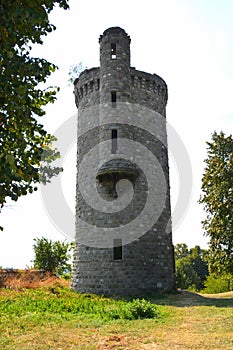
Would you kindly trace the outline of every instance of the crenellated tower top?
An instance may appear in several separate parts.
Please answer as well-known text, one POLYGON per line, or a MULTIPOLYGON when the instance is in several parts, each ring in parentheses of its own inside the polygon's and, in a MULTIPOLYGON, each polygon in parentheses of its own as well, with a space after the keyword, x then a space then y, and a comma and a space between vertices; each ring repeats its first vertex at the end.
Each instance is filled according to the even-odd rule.
POLYGON ((130 44, 131 40, 129 35, 121 27, 112 27, 105 30, 99 38, 100 50, 100 67, 85 70, 75 81, 75 98, 77 107, 82 108, 98 104, 119 103, 129 102, 143 105, 159 113, 165 117, 165 110, 168 96, 166 83, 161 77, 156 74, 152 74, 140 71, 130 66, 130 44))

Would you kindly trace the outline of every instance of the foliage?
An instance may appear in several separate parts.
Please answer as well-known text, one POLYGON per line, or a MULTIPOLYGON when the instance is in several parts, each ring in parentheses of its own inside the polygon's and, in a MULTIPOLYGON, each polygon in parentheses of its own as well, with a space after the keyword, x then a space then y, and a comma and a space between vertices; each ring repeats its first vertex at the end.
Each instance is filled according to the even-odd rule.
POLYGON ((100 296, 85 294, 80 295, 67 289, 64 287, 50 287, 47 291, 38 289, 23 294, 20 299, 17 295, 9 300, 6 295, 5 302, 0 303, 0 314, 16 315, 26 315, 29 313, 44 314, 54 316, 58 315, 67 318, 72 318, 72 316, 85 315, 94 318, 101 318, 103 322, 118 319, 131 320, 143 318, 150 318, 161 317, 160 313, 157 306, 143 299, 138 299, 130 301, 114 300, 100 296))
POLYGON ((34 267, 42 270, 51 272, 56 273, 59 275, 63 275, 63 274, 71 271, 71 265, 69 264, 69 260, 71 257, 70 253, 73 247, 72 243, 48 240, 47 238, 43 237, 34 239, 35 243, 33 247, 35 255, 34 263, 34 267))
POLYGON ((189 256, 189 251, 188 246, 184 243, 179 243, 177 244, 176 244, 174 248, 175 260, 177 260, 187 256, 188 254, 189 256))
POLYGON ((207 252, 203 250, 198 246, 193 247, 189 250, 186 244, 177 244, 175 247, 176 272, 176 283, 178 288, 185 289, 200 290, 203 288, 205 279, 208 274, 208 268, 206 260, 206 256, 207 252))
POLYGON ((207 214, 206 220, 203 221, 203 225, 206 235, 210 237, 209 248, 209 263, 210 273, 214 272, 219 274, 224 272, 233 274, 233 188, 233 142, 232 135, 227 137, 222 131, 218 134, 214 131, 211 142, 207 142, 208 147, 207 152, 208 156, 205 160, 206 165, 204 174, 202 178, 202 190, 203 194, 200 199, 200 203, 202 203, 207 214))
POLYGON ((50 103, 55 101, 58 88, 51 87, 47 88, 42 88, 46 80, 57 67, 44 59, 30 56, 31 49, 33 44, 43 44, 42 37, 56 29, 54 25, 49 23, 48 15, 57 3, 63 9, 68 9, 68 0, 40 0, 36 1, 26 0, 0 0, 0 10, 2 14, 0 24, 0 42, 1 46, 0 55, 0 144, 1 151, 0 156, 0 206, 3 206, 7 198, 16 201, 20 196, 36 190, 35 184, 41 180, 44 183, 49 182, 51 177, 58 174, 62 169, 50 165, 59 155, 56 149, 52 150, 51 145, 55 138, 44 130, 43 126, 38 122, 37 118, 45 114, 43 107, 50 103), (42 158, 44 162, 41 168, 40 162, 42 158))
POLYGON ((233 291, 233 276, 230 274, 224 274, 220 276, 216 276, 215 274, 212 274, 208 276, 206 282, 205 280, 204 287, 205 287, 202 292, 205 293, 211 294, 218 293, 222 293, 230 291, 233 291))
POLYGON ((82 64, 84 63, 80 62, 78 64, 74 64, 70 66, 69 73, 68 72, 69 77, 68 82, 69 84, 73 84, 75 81, 86 68, 87 70, 87 67, 82 64))
POLYGON ((198 286, 199 286, 201 282, 199 277, 197 273, 194 269, 192 265, 191 258, 189 255, 187 258, 183 258, 178 260, 176 263, 176 284, 178 288, 185 289, 198 290, 198 286))
POLYGON ((144 299, 136 299, 129 303, 127 309, 126 307, 126 312, 124 312, 124 318, 129 319, 138 319, 153 318, 157 316, 158 314, 158 310, 156 306, 148 301, 147 301, 144 299))

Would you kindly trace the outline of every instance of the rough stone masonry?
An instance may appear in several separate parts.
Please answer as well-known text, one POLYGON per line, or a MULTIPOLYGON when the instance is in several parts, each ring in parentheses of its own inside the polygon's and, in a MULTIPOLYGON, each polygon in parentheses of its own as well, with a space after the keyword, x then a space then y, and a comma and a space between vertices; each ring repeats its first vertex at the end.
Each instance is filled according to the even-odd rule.
POLYGON ((167 85, 158 75, 140 71, 130 66, 130 38, 124 30, 118 27, 106 29, 99 39, 100 49, 100 67, 84 70, 74 83, 75 100, 78 108, 77 175, 76 206, 76 245, 74 254, 71 288, 82 293, 94 293, 108 295, 141 295, 159 290, 174 290, 174 251, 172 241, 169 176, 166 123, 167 85))

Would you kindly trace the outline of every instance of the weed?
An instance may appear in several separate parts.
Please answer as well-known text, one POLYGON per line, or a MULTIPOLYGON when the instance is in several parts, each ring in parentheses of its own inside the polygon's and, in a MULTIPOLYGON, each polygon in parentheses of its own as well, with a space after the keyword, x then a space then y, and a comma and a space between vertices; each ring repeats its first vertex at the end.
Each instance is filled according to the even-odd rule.
POLYGON ((123 318, 131 320, 133 319, 137 319, 154 318, 159 316, 159 312, 156 306, 156 305, 153 304, 149 302, 144 299, 136 299, 131 302, 127 303, 123 313, 124 317, 123 318))

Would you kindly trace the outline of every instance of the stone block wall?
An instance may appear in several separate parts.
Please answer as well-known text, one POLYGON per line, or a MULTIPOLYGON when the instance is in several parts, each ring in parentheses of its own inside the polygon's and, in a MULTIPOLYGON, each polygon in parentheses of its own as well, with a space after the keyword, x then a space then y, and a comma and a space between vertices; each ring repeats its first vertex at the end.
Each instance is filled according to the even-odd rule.
POLYGON ((72 280, 72 288, 80 292, 95 293, 109 295, 140 295, 158 290, 174 290, 174 256, 172 243, 169 174, 167 144, 166 121, 167 85, 158 75, 139 71, 130 66, 130 39, 123 29, 116 27, 106 30, 100 37, 100 67, 85 70, 75 82, 74 90, 76 104, 78 108, 77 179, 76 216, 76 245, 74 253, 72 280), (125 196, 130 198, 129 204, 120 210, 114 210, 115 203, 125 196), (117 184, 125 179, 125 193, 117 191, 117 184), (117 136, 116 151, 112 151, 113 137, 113 129, 117 136), (99 208, 95 200, 95 190, 101 199, 99 208), (148 206, 146 202, 154 198, 153 205, 148 206), (92 190, 94 196, 85 197, 92 190), (136 232, 141 229, 145 231, 141 235, 136 232), (138 222, 138 226, 133 226, 130 222, 138 222), (115 253, 120 254, 120 259, 116 259, 115 253), (143 220, 138 220, 143 213, 143 220), (127 160, 125 155, 130 155, 127 160), (155 184, 151 187, 151 181, 155 184), (148 224, 152 219, 152 225, 148 224))

